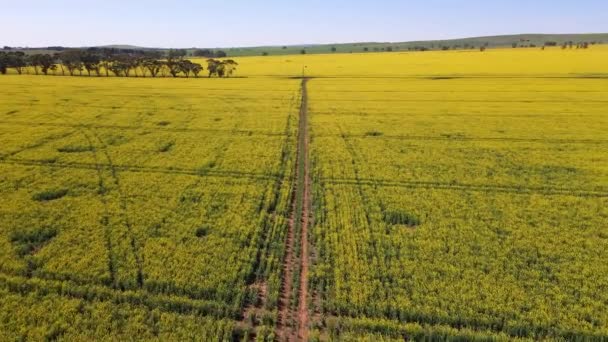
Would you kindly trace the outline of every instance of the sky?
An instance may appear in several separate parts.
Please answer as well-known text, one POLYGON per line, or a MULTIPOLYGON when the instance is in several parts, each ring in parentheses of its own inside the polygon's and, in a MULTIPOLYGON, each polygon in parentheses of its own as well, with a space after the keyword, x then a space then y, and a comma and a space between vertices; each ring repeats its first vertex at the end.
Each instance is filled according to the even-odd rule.
POLYGON ((194 47, 222 47, 364 42, 374 41, 385 42, 458 38, 492 35, 527 33, 608 33, 608 0, 375 0, 371 1, 349 0, 233 0, 229 1, 183 0, 110 0, 98 1, 54 0, 36 0, 24 1, 0 0, 0 46, 90 46, 116 44, 126 44, 149 47, 185 48, 194 47))

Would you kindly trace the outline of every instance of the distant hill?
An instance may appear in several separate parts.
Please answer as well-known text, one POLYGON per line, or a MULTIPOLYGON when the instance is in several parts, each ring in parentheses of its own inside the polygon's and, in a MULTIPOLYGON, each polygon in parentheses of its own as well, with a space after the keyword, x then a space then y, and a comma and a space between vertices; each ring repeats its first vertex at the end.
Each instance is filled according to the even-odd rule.
MULTIPOLYGON (((513 47, 539 47, 548 43, 560 45, 570 42, 575 44, 584 42, 593 43, 608 43, 608 33, 594 33, 590 34, 529 34, 507 35, 463 38, 459 39, 393 42, 371 42, 324 44, 310 44, 275 46, 243 47, 221 48, 211 50, 223 50, 231 57, 267 55, 285 55, 300 54, 303 50, 307 54, 342 53, 423 50, 461 49, 479 48, 483 46, 490 48, 513 47)), ((164 48, 141 47, 132 45, 107 45, 96 47, 136 50, 158 50, 165 51, 170 49, 164 48)), ((15 48, 29 53, 56 52, 65 47, 53 47, 49 48, 39 47, 37 48, 15 48)), ((186 49, 192 54, 193 48, 186 49)))
POLYGON ((138 46, 125 44, 112 44, 114 45, 109 45, 97 46, 95 47, 102 48, 110 48, 128 50, 165 50, 167 49, 159 48, 142 47, 138 46))

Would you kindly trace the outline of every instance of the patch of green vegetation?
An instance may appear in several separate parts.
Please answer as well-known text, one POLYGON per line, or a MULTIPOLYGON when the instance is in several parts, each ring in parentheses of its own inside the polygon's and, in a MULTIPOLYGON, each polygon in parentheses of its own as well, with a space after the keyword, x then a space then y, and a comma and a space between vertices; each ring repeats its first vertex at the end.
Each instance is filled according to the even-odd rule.
POLYGON ((19 255, 22 256, 33 254, 58 234, 58 229, 51 227, 43 227, 41 228, 28 228, 21 230, 14 231, 11 235, 11 241, 14 245, 19 255))
POLYGON ((206 236, 207 235, 209 231, 209 227, 205 225, 202 226, 197 228, 195 232, 196 237, 201 238, 206 236))
POLYGON ((382 136, 383 134, 384 133, 379 131, 373 130, 371 131, 369 131, 364 134, 367 136, 382 136))
POLYGON ((107 144, 112 146, 116 146, 121 145, 129 141, 128 137, 126 137, 123 135, 111 135, 107 140, 107 144))
POLYGON ((197 173, 202 176, 205 175, 212 169, 216 166, 216 162, 215 161, 211 161, 198 168, 197 173))
POLYGON ((420 219, 415 215, 405 211, 401 210, 391 210, 384 212, 383 219, 386 223, 394 225, 404 225, 408 226, 413 227, 420 225, 421 223, 420 219))
POLYGON ((168 152, 174 147, 175 143, 176 142, 170 141, 169 142, 165 142, 160 145, 157 151, 163 153, 168 152))
POLYGON ((63 153, 75 153, 90 152, 95 150, 92 146, 78 145, 69 145, 58 148, 57 151, 63 153))
POLYGON ((32 196, 33 200, 41 202, 46 201, 50 201, 62 198, 68 194, 68 189, 60 188, 62 189, 52 189, 37 193, 32 196))

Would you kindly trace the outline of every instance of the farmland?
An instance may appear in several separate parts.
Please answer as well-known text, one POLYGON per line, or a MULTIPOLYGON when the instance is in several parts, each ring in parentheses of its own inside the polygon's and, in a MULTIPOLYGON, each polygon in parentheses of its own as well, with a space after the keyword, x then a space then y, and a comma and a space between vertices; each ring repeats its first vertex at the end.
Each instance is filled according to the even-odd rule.
POLYGON ((171 326, 184 327, 187 336, 197 336, 189 326, 200 324, 201 316, 211 316, 202 322, 213 327, 198 333, 231 337, 234 318, 238 317, 257 276, 264 277, 269 308, 278 300, 280 260, 289 192, 293 145, 291 141, 297 122, 299 82, 292 80, 235 80, 225 84, 186 82, 167 83, 162 87, 152 81, 139 82, 77 78, 7 78, 3 79, 2 118, 2 158, 1 251, 3 306, 16 304, 21 300, 9 293, 22 291, 22 283, 31 291, 49 293, 49 301, 16 309, 10 325, 3 325, 2 333, 7 337, 26 329, 29 338, 42 338, 29 325, 39 319, 50 319, 65 338, 76 338, 75 332, 96 333, 96 315, 106 316, 104 309, 122 317, 110 324, 124 325, 125 333, 144 323, 143 335, 157 331, 159 338, 172 337, 161 334, 171 326), (44 315, 44 305, 66 305, 66 312, 59 317, 44 315), (82 317, 82 326, 67 328, 71 315, 82 317), (87 304, 83 299, 104 297, 104 304, 87 304), (121 306, 109 307, 105 301, 118 302, 121 306), (183 312, 198 312, 199 316, 180 315, 183 312), (156 322, 153 327, 139 318, 156 322), (85 326, 92 324, 94 329, 89 332, 85 326))
POLYGON ((318 292, 319 311, 339 315, 352 330, 372 326, 381 331, 392 331, 395 338, 411 329, 391 325, 398 321, 453 327, 464 326, 482 330, 494 330, 512 336, 597 337, 606 335, 608 270, 602 260, 606 260, 608 209, 608 155, 606 148, 606 80, 465 78, 392 80, 319 79, 309 83, 315 209, 314 243, 317 260, 311 281, 318 292), (363 318, 392 319, 386 322, 359 320, 363 318))
POLYGON ((255 57, 239 58, 238 77, 221 79, 82 77, 0 75, 0 307, 0 339, 112 339, 203 340, 294 339, 329 340, 399 340, 424 337, 503 340, 597 338, 608 337, 608 115, 608 48, 598 45, 586 50, 536 49, 255 57))

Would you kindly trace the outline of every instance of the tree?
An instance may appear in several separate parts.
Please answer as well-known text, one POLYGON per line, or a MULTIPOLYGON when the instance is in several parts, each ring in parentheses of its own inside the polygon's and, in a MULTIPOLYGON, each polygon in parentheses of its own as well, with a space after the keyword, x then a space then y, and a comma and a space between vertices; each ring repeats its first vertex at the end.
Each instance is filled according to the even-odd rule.
POLYGON ((61 57, 60 53, 54 53, 52 56, 56 64, 61 70, 62 76, 65 76, 65 70, 64 66, 61 62, 61 57))
POLYGON ((18 51, 17 52, 13 52, 8 54, 7 59, 7 67, 12 68, 16 70, 18 74, 22 74, 25 69, 26 68, 28 63, 28 59, 24 52, 18 51))
POLYGON ((28 61, 30 66, 34 68, 34 71, 37 76, 39 73, 40 66, 40 62, 39 60, 41 55, 39 54, 36 54, 29 56, 28 61))
POLYGON ((131 71, 137 64, 137 58, 133 56, 125 54, 118 55, 114 55, 109 64, 109 70, 117 76, 122 76, 129 77, 131 71))
POLYGON ((262 56, 268 56, 268 52, 264 51, 263 53, 262 51, 262 56))
POLYGON ((214 75, 218 75, 218 69, 219 69, 222 62, 214 59, 208 59, 207 62, 207 69, 209 73, 209 76, 207 77, 211 77, 214 75))
POLYGON ((203 71, 203 66, 200 64, 196 63, 192 63, 192 67, 191 70, 194 75, 198 78, 199 74, 203 71))
POLYGON ((164 62, 155 59, 149 58, 144 58, 141 62, 141 64, 145 69, 149 71, 151 76, 153 77, 157 77, 157 76, 161 71, 165 64, 164 62))
POLYGON ((338 49, 334 46, 335 47, 331 47, 331 52, 336 52, 337 50, 338 49))
POLYGON ((239 64, 233 60, 229 59, 224 61, 221 61, 213 59, 207 59, 208 68, 207 69, 209 73, 209 77, 215 75, 221 78, 225 76, 229 77, 233 74, 239 64))
MULTIPOLYGON (((204 69, 202 65, 183 58, 186 50, 170 50, 166 60, 162 60, 162 53, 158 51, 147 52, 133 49, 99 48, 90 48, 85 50, 79 49, 68 49, 52 55, 48 54, 36 54, 29 57, 23 52, 8 52, 0 51, 0 73, 5 74, 9 68, 14 68, 20 74, 27 70, 28 66, 32 66, 36 74, 43 73, 47 75, 49 70, 55 70, 60 67, 62 75, 66 75, 66 69, 72 77, 78 71, 81 76, 84 69, 89 75, 93 72, 100 77, 103 68, 107 77, 110 72, 119 77, 129 77, 132 71, 137 78, 140 71, 144 78, 148 72, 152 77, 164 76, 168 73, 175 77, 182 73, 187 77, 191 75, 198 77, 204 69)), ((234 60, 228 59, 224 61, 209 58, 209 76, 228 77, 232 76, 238 65, 234 60)))
POLYGON ((0 52, 0 74, 5 74, 7 73, 7 69, 9 65, 9 59, 7 54, 3 52, 0 52))
POLYGON ((56 70, 57 67, 55 63, 55 59, 51 55, 47 54, 36 54, 31 56, 30 60, 30 64, 34 67, 35 73, 38 74, 38 69, 40 69, 44 75, 48 75, 49 70, 56 70))
POLYGON ((87 51, 88 52, 84 52, 81 56, 81 60, 85 69, 87 70, 88 76, 91 76, 91 71, 95 71, 96 75, 100 77, 101 61, 101 56, 96 53, 87 51))
POLYGON ((187 50, 181 49, 170 49, 168 53, 168 59, 173 59, 171 60, 179 59, 183 59, 187 54, 187 50))
POLYGON ((219 50, 215 52, 215 57, 218 58, 223 58, 227 57, 227 53, 225 51, 219 50))
POLYGON ((118 77, 122 76, 124 68, 124 65, 118 61, 112 61, 108 66, 108 70, 115 74, 114 75, 118 77))
POLYGON ((369 48, 368 47, 364 47, 363 50, 364 52, 368 52, 369 50, 369 48))
POLYGON ((188 78, 191 72, 192 74, 194 67, 194 63, 193 63, 189 60, 183 60, 178 63, 178 64, 180 71, 185 74, 186 78, 188 78))
POLYGON ((193 51, 193 56, 200 57, 204 57, 209 58, 214 57, 214 52, 209 49, 197 49, 193 51))
POLYGON ((82 75, 83 64, 81 58, 81 51, 74 49, 72 50, 65 50, 59 54, 60 62, 68 71, 71 76, 74 76, 75 71, 79 71, 82 75))
POLYGON ((238 65, 238 63, 233 60, 229 59, 227 60, 222 62, 222 63, 224 66, 226 76, 228 77, 232 76, 233 73, 238 65))
POLYGON ((103 68, 105 72, 106 77, 109 77, 109 72, 112 70, 110 70, 113 53, 110 49, 103 49, 100 53, 101 55, 100 68, 103 68))
POLYGON ((305 49, 301 49, 300 54, 306 54, 307 53, 305 49))
POLYGON ((166 63, 165 64, 167 67, 169 72, 173 77, 177 77, 177 76, 182 70, 181 60, 177 59, 168 59, 166 63))

